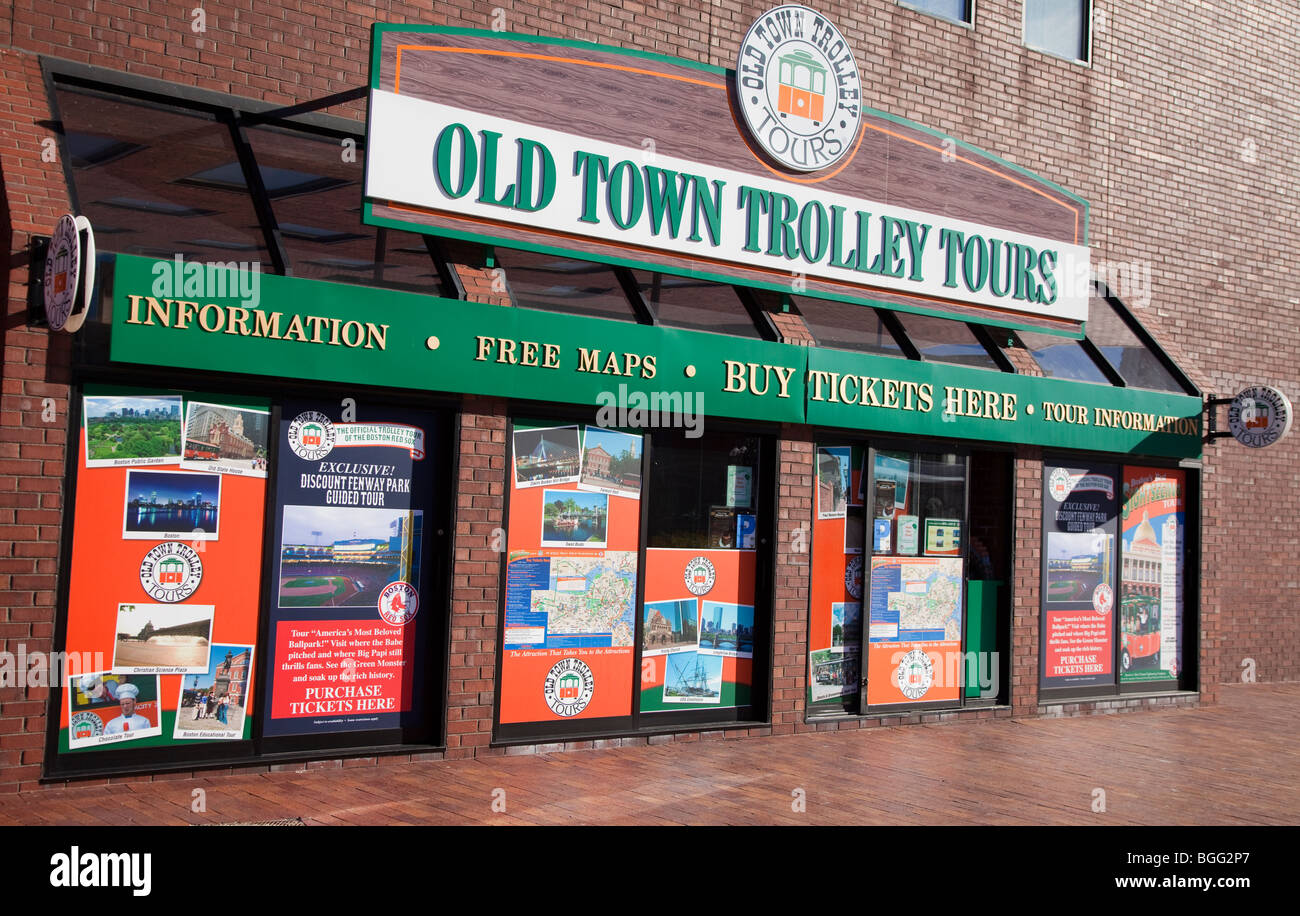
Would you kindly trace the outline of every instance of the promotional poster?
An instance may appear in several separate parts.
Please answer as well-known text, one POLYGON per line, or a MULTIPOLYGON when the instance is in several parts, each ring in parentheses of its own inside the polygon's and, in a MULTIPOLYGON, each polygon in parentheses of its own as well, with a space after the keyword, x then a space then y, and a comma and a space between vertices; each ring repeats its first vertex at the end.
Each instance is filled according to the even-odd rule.
POLYGON ((397 408, 354 405, 345 419, 338 402, 287 402, 281 409, 273 523, 275 558, 267 589, 270 612, 269 644, 265 655, 271 691, 263 722, 263 733, 270 736, 394 728, 418 724, 429 693, 417 680, 428 630, 437 617, 423 572, 427 548, 423 524, 431 513, 433 472, 425 466, 433 449, 433 420, 428 414, 397 408))
POLYGON ((963 561, 957 557, 872 557, 868 625, 868 706, 906 703, 959 701, 963 615, 963 561))
POLYGON ((592 426, 515 424, 511 445, 512 471, 506 546, 508 550, 499 719, 503 724, 631 715, 638 554, 640 542, 642 436, 592 426))
POLYGON ((728 549, 652 548, 647 550, 641 674, 640 712, 654 712, 691 706, 730 707, 751 704, 756 554, 753 550, 728 549))
POLYGON ((1040 686, 1045 687, 1114 685, 1115 579, 1116 532, 1119 499, 1117 467, 1109 465, 1078 467, 1044 464, 1043 521, 1044 530, 1040 686))
MULTIPOLYGON (((265 400, 87 385, 79 440, 65 647, 70 656, 95 658, 99 664, 66 682, 57 753, 185 745, 193 738, 175 726, 185 715, 183 685, 211 671, 217 646, 240 645, 251 651, 258 635, 259 575, 266 488, 264 477, 231 470, 237 462, 263 462, 268 404, 265 400), (213 413, 205 432, 212 456, 199 470, 185 460, 183 420, 194 404, 215 405, 237 420, 223 426, 213 413)), ((230 679, 212 685, 216 703, 225 698, 229 721, 239 723, 211 737, 227 740, 249 739, 242 712, 252 698, 252 677, 244 676, 233 688, 230 679)))
MULTIPOLYGON (((852 704, 859 690, 862 643, 861 623, 864 541, 867 535, 863 504, 864 450, 857 446, 818 447, 819 472, 811 551, 812 570, 809 618, 809 684, 807 700, 810 710, 842 711, 847 703, 852 704), (849 475, 848 499, 841 499, 836 483, 849 475)), ((872 524, 872 550, 888 549, 888 521, 883 528, 884 546, 881 526, 872 524)))
POLYGON ((1185 471, 1127 466, 1124 471, 1124 499, 1122 513, 1122 554, 1120 614, 1120 679, 1122 683, 1176 679, 1182 669, 1182 640, 1184 601, 1183 547, 1184 543, 1185 471))

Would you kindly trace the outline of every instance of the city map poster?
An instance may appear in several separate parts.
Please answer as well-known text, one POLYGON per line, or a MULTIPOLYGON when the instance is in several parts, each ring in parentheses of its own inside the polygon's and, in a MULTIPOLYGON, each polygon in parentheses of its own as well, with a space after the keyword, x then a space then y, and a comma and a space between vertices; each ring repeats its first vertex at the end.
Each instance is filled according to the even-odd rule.
MULTIPOLYGON (((845 446, 827 446, 819 443, 817 454, 854 455, 852 467, 857 468, 852 492, 858 496, 856 508, 851 504, 843 514, 834 515, 818 512, 813 520, 811 547, 811 582, 809 619, 810 678, 807 701, 810 706, 843 709, 843 697, 855 695, 858 690, 858 664, 861 646, 861 626, 848 640, 844 639, 843 620, 838 620, 841 638, 836 640, 837 609, 841 617, 847 604, 862 602, 864 517, 861 494, 862 485, 860 448, 845 446)), ((818 499, 829 492, 819 485, 818 499)))
POLYGON ((1125 683, 1176 679, 1182 669, 1182 647, 1184 575, 1183 556, 1185 496, 1185 471, 1126 466, 1123 477, 1120 621, 1120 680, 1125 683))
POLYGON ((758 559, 754 550, 678 548, 651 548, 646 551, 646 564, 640 706, 641 713, 698 706, 729 707, 750 705, 753 671, 755 580, 758 559))
POLYGON ((439 611, 423 572, 428 547, 423 528, 432 508, 434 470, 431 466, 433 416, 420 412, 361 401, 348 407, 346 419, 338 401, 284 403, 277 428, 276 500, 272 511, 274 558, 266 590, 270 610, 269 643, 263 656, 271 694, 263 715, 263 735, 274 736, 364 731, 416 726, 423 721, 428 685, 420 683, 429 628, 437 626, 439 611))
MULTIPOLYGON (((76 456, 75 511, 63 651, 82 662, 81 673, 99 673, 108 686, 130 680, 142 689, 135 702, 152 724, 147 734, 129 729, 130 739, 84 741, 95 724, 83 716, 70 746, 68 728, 80 710, 67 680, 58 703, 60 722, 57 753, 116 752, 119 747, 173 747, 190 743, 173 738, 184 672, 207 666, 210 646, 220 643, 255 644, 257 635, 266 479, 179 469, 182 419, 190 401, 228 404, 252 411, 267 411, 266 399, 102 385, 86 385, 76 456), (124 622, 119 611, 124 606, 138 609, 139 621, 124 622), (168 461, 170 467, 141 467, 168 461)), ((109 719, 124 715, 119 702, 109 719)))
POLYGON ((867 640, 868 706, 914 703, 957 702, 960 694, 964 580, 962 559, 941 557, 873 557, 871 564, 867 640))
POLYGON ((1112 465, 1067 466, 1044 464, 1043 521, 1044 527, 1042 617, 1040 644, 1040 686, 1045 688, 1114 685, 1115 681, 1114 663, 1116 618, 1115 567, 1119 469, 1112 465))
POLYGON ((631 715, 640 525, 639 466, 628 458, 642 455, 642 437, 622 432, 612 435, 596 427, 545 427, 516 424, 512 433, 514 474, 510 485, 506 545, 507 552, 499 720, 503 724, 548 722, 631 715), (586 443, 591 457, 579 475, 572 474, 569 441, 586 443))

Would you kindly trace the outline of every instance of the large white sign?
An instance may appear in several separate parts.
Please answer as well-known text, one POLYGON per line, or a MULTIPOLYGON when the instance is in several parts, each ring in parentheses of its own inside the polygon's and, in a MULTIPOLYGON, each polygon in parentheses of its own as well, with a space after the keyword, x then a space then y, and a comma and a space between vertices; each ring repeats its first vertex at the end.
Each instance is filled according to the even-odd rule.
POLYGON ((1086 320, 1089 289, 1088 248, 698 163, 374 89, 371 95, 365 192, 368 198, 468 218, 463 230, 491 235, 500 222, 571 237, 587 237, 626 247, 628 260, 645 260, 647 249, 776 271, 775 278, 803 276, 1074 321, 1086 320))

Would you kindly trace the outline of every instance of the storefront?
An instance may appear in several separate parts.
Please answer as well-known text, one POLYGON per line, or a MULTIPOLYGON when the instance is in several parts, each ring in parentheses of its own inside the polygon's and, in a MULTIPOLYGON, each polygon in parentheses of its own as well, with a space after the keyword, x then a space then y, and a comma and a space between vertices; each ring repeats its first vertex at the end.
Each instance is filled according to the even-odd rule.
POLYGON ((862 107, 857 63, 832 22, 792 6, 760 19, 743 42, 736 71, 604 45, 454 28, 375 27, 367 127, 208 96, 168 99, 163 86, 50 63, 70 189, 97 234, 97 294, 73 345, 74 388, 56 647, 105 659, 51 692, 46 777, 425 750, 472 755, 480 748, 745 729, 772 732, 980 710, 1033 715, 1041 704, 1106 701, 1130 694, 1186 696, 1196 688, 1201 394, 1115 296, 1089 276, 1087 203, 1047 180, 922 126, 862 107))

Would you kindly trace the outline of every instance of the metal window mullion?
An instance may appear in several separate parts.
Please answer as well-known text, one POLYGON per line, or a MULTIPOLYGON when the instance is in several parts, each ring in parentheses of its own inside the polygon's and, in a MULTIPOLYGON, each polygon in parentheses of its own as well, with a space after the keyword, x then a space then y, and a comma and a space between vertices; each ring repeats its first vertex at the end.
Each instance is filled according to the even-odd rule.
POLYGON ((1108 360, 1092 340, 1085 337, 1079 341, 1080 346, 1113 386, 1120 387, 1128 387, 1127 383, 1116 367, 1108 360))
POLYGON ((659 324, 658 314, 645 299, 633 273, 629 268, 618 266, 612 269, 624 293, 640 324, 655 325, 659 324))
POLYGON ((1001 371, 1016 374, 1016 368, 1002 350, 993 340, 987 328, 981 325, 967 322, 968 327, 996 365, 1001 371))
POLYGON ((922 361, 922 356, 919 350, 911 340, 895 313, 889 310, 873 308, 882 323, 893 336, 900 349, 909 360, 922 361))
POLYGON ((254 206, 275 273, 289 276, 290 264, 267 191, 261 177, 255 155, 239 122, 240 114, 237 110, 229 110, 226 120, 248 190, 254 206))

